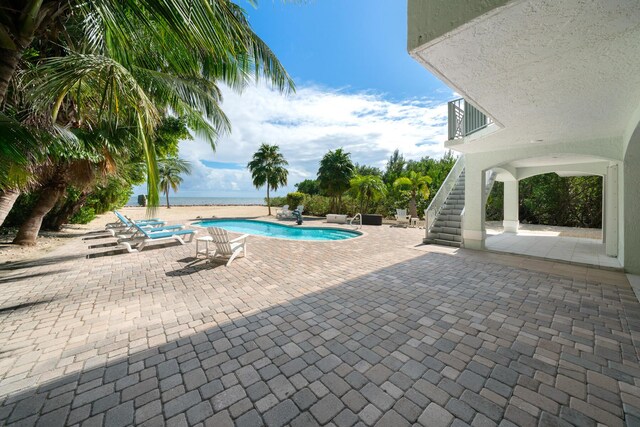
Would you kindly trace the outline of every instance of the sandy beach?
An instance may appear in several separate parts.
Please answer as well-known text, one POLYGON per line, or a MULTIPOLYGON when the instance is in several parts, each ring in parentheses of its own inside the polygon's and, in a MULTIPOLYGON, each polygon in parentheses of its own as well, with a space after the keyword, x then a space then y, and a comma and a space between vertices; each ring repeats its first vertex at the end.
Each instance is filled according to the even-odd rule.
MULTIPOLYGON (((19 246, 10 244, 14 237, 15 233, 0 236, 0 264, 37 258, 50 251, 68 242, 70 238, 76 237, 91 231, 104 229, 105 225, 116 220, 114 214, 110 212, 98 216, 91 222, 87 224, 68 224, 61 232, 41 232, 36 246, 19 246)), ((161 218, 169 223, 186 223, 203 218, 255 218, 267 216, 269 209, 265 206, 174 206, 170 208, 163 207, 157 208, 153 216, 161 218)), ((132 219, 143 219, 147 217, 147 209, 143 207, 126 207, 118 210, 132 219)), ((272 214, 275 214, 276 208, 272 207, 272 214)))

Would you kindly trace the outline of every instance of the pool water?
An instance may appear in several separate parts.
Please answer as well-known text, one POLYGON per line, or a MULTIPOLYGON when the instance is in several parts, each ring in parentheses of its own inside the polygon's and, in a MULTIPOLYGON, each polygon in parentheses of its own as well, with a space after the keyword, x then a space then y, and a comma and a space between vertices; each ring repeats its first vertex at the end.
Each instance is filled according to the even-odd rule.
POLYGON ((360 236, 361 232, 340 229, 317 227, 304 227, 284 225, 265 221, 234 219, 222 219, 220 220, 206 220, 193 223, 193 225, 197 225, 203 227, 217 227, 222 228, 228 231, 293 240, 333 241, 340 240, 344 240, 360 236))

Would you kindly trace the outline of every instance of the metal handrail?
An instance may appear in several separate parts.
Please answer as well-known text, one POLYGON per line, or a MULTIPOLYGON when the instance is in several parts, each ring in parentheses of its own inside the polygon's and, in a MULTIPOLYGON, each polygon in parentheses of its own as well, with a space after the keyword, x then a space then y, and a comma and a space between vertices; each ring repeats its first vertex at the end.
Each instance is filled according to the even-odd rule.
POLYGON ((427 232, 431 229, 440 211, 444 205, 452 189, 454 188, 460 174, 464 171, 465 165, 464 155, 459 157, 432 200, 427 209, 425 209, 425 228, 427 232))
POLYGON ((487 116, 463 98, 459 98, 448 103, 448 134, 449 140, 458 139, 465 137, 484 128, 493 123, 493 120, 487 116))
POLYGON ((361 229, 362 227, 362 217, 361 213, 357 213, 350 219, 349 224, 351 226, 353 225, 353 221, 357 218, 359 217, 360 221, 359 227, 358 225, 356 228, 357 229, 361 229))

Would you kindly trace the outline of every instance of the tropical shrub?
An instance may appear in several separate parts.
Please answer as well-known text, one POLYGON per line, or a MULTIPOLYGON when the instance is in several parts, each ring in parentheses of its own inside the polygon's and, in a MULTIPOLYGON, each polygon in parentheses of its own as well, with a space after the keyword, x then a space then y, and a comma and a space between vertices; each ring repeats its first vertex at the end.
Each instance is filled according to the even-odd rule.
POLYGON ((315 195, 320 194, 320 189, 319 185, 318 180, 306 179, 299 183, 295 184, 297 191, 303 193, 310 195, 315 195))
POLYGON ((287 194, 286 198, 287 202, 291 209, 295 209, 298 205, 304 204, 303 203, 305 197, 305 194, 300 192, 292 192, 287 194))
POLYGON ((427 199, 430 194, 429 185, 432 181, 432 178, 419 172, 411 171, 398 178, 393 182, 393 187, 401 191, 405 191, 410 195, 409 206, 410 215, 413 217, 418 217, 417 208, 417 200, 420 196, 427 199))
POLYGON ((330 198, 325 196, 315 195, 305 195, 304 201, 305 211, 307 215, 320 216, 326 216, 326 214, 330 213, 330 198))
POLYGON ((94 208, 85 206, 78 211, 75 215, 70 218, 70 223, 77 224, 86 224, 92 221, 96 217, 96 213, 94 208))
POLYGON ((356 199, 359 203, 359 212, 363 214, 370 213, 370 209, 371 205, 381 199, 386 194, 387 190, 385 185, 380 176, 372 175, 358 175, 350 180, 350 195, 356 199))
MULTIPOLYGON (((550 173, 524 179, 519 182, 519 220, 523 223, 592 228, 602 228, 602 177, 598 176, 572 177, 561 177, 554 173, 550 173)), ((493 188, 488 199, 486 209, 486 220, 503 220, 503 187, 502 183, 496 183, 493 188)))
MULTIPOLYGON (((270 200, 271 206, 277 207, 281 207, 288 203, 286 197, 276 196, 274 197, 270 197, 270 200)), ((267 203, 267 198, 265 196, 264 200, 266 206, 267 203)))

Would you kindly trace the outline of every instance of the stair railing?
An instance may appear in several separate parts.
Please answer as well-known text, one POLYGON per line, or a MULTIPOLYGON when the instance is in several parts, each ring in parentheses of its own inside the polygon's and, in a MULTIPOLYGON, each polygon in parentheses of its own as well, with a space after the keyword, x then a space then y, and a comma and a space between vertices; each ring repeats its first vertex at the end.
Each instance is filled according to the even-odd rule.
POLYGON ((362 217, 361 213, 357 213, 350 219, 349 224, 351 226, 352 226, 355 219, 358 218, 359 218, 360 221, 359 226, 356 226, 356 229, 361 229, 362 227, 362 217))
POLYGON ((464 171, 465 165, 465 159, 462 154, 457 160, 436 194, 429 205, 427 209, 425 209, 425 227, 427 234, 433 226, 437 217, 445 203, 451 191, 455 186, 460 174, 464 171))

